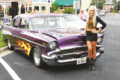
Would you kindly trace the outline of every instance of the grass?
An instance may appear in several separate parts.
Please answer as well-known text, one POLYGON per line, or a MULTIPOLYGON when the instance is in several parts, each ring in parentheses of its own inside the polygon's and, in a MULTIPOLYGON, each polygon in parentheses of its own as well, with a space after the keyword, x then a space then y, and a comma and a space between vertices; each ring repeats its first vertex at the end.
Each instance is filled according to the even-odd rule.
POLYGON ((5 47, 3 46, 7 46, 6 42, 3 40, 1 36, 2 32, 0 30, 0 48, 5 47))

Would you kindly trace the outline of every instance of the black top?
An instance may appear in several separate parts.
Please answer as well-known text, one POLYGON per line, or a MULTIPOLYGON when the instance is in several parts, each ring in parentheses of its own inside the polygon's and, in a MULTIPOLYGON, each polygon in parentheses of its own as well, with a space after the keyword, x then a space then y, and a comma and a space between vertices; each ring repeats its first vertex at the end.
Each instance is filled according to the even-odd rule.
POLYGON ((102 28, 103 30, 106 26, 106 23, 97 16, 96 17, 96 21, 102 24, 101 30, 102 28))

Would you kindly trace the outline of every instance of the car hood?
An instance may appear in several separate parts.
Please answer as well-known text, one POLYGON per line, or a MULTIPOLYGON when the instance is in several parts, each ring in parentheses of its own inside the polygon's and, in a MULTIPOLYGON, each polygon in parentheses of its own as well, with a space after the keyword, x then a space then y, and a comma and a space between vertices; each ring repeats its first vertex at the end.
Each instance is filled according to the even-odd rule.
POLYGON ((63 47, 68 46, 78 46, 86 44, 85 43, 85 35, 80 34, 84 31, 77 30, 79 29, 65 28, 56 28, 54 29, 46 29, 42 31, 43 34, 51 37, 56 39, 58 44, 59 44, 59 47, 62 47, 65 46, 63 47))
MULTIPOLYGON (((82 29, 86 27, 86 22, 82 21, 76 21, 74 22, 67 22, 67 27, 70 28, 78 29, 82 29)), ((103 27, 102 26, 99 22, 97 25, 97 28, 103 27)))

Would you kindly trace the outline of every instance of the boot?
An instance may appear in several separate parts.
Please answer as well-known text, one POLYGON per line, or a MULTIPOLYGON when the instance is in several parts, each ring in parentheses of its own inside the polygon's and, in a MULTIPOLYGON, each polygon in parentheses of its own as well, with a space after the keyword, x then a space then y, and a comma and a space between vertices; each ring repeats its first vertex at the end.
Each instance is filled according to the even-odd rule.
POLYGON ((96 60, 97 59, 94 59, 92 60, 91 71, 94 71, 96 68, 95 64, 96 60))
POLYGON ((88 59, 88 70, 91 70, 92 66, 92 59, 88 59))

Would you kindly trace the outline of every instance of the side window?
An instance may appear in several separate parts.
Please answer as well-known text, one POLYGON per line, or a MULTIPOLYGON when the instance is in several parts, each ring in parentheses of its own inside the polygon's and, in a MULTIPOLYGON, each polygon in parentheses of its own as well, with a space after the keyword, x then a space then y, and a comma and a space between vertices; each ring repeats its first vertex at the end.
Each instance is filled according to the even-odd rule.
POLYGON ((19 23, 19 19, 14 19, 14 27, 18 27, 19 23))
POLYGON ((27 29, 27 19, 23 19, 25 18, 21 19, 21 23, 20 28, 25 29, 27 29))

